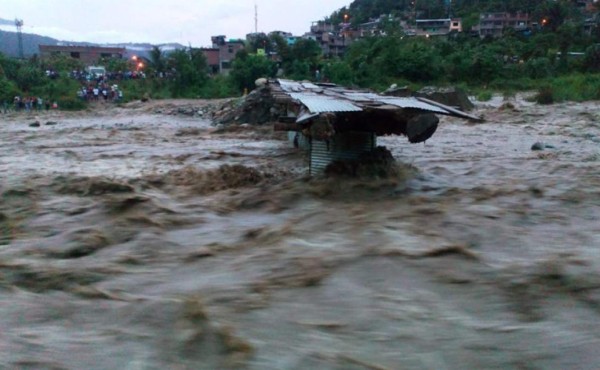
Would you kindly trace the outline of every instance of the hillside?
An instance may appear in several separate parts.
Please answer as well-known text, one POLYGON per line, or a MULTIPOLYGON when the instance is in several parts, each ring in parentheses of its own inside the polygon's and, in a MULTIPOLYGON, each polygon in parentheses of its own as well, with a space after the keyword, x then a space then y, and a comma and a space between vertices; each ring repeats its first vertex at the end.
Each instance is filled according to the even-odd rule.
MULTIPOLYGON (((549 13, 552 2, 545 0, 429 0, 354 0, 350 5, 339 10, 331 15, 331 19, 335 22, 342 22, 345 14, 349 16, 350 21, 355 24, 366 22, 383 14, 390 14, 412 19, 415 15, 420 18, 442 18, 450 16, 464 17, 482 12, 525 12, 542 16, 549 13)), ((571 15, 577 14, 577 9, 584 9, 585 3, 580 1, 562 2, 563 11, 571 15)))
MULTIPOLYGON (((51 45, 56 45, 60 41, 50 37, 24 33, 23 36, 23 52, 26 57, 31 56, 38 53, 39 47, 40 44, 51 45)), ((0 31, 0 52, 6 55, 14 57, 18 57, 18 45, 17 32, 0 31)))
MULTIPOLYGON (((49 37, 32 34, 23 33, 23 45, 24 57, 30 57, 39 53, 39 45, 58 45, 63 44, 87 46, 125 47, 128 52, 144 57, 148 57, 150 51, 154 45, 147 43, 132 43, 110 44, 98 44, 86 42, 68 42, 62 41, 49 37)), ((0 30, 0 53, 13 57, 18 57, 18 47, 17 32, 4 31, 0 30)), ((185 46, 178 43, 168 43, 159 45, 163 51, 167 53, 174 50, 186 48, 185 46)))

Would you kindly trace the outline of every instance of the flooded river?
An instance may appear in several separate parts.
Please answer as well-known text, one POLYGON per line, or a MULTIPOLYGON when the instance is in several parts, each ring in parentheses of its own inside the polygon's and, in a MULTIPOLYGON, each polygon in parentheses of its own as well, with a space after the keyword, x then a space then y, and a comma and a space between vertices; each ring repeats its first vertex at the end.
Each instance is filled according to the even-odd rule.
POLYGON ((201 118, 157 113, 161 105, 182 103, 157 102, 78 113, 49 113, 0 116, 0 369, 572 369, 597 369, 600 359, 600 102, 568 103, 540 107, 519 98, 506 105, 501 98, 478 104, 476 111, 488 120, 480 125, 444 117, 435 135, 425 144, 411 145, 404 137, 381 137, 378 142, 392 151, 402 170, 397 178, 376 181, 308 180, 306 157, 281 136, 265 128, 216 129, 201 118), (537 141, 544 150, 530 150, 537 141))

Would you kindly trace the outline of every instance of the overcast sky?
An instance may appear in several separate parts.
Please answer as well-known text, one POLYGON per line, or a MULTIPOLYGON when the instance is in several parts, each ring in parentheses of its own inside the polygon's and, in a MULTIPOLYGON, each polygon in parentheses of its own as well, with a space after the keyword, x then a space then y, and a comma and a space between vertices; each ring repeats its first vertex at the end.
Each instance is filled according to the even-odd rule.
MULTIPOLYGON (((102 43, 127 42, 149 42, 154 44, 170 42, 178 42, 185 45, 190 43, 194 46, 210 46, 210 36, 223 34, 230 38, 244 38, 246 34, 254 31, 254 6, 258 4, 258 32, 281 30, 301 35, 308 31, 312 21, 320 20, 344 6, 348 6, 353 0, 175 0, 0 0, 0 18, 10 20, 17 18, 24 20, 24 32, 44 35, 67 41, 86 41, 102 43)), ((0 26, 4 30, 15 30, 12 26, 0 26)))

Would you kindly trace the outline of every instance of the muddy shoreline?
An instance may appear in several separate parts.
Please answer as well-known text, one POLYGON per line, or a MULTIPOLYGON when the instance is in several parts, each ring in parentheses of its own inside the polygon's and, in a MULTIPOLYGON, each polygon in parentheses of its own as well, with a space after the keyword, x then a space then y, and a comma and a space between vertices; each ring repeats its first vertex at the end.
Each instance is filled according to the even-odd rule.
POLYGON ((170 101, 97 109, 82 113, 45 112, 37 116, 11 115, 0 118, 0 369, 206 369, 229 368, 268 369, 556 369, 593 369, 600 363, 600 116, 600 102, 534 105, 518 96, 508 104, 499 97, 475 107, 488 120, 481 125, 444 117, 437 132, 426 144, 410 145, 404 137, 379 138, 405 169, 399 177, 371 182, 307 179, 306 156, 292 147, 287 138, 261 126, 218 129, 198 115, 172 114, 201 108, 212 102, 170 101), (545 143, 544 151, 530 150, 535 142, 545 143))

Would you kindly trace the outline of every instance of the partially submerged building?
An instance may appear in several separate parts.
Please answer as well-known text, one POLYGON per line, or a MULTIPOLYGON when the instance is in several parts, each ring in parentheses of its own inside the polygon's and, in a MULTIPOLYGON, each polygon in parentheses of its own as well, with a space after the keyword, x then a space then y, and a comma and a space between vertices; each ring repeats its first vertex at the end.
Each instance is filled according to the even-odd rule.
POLYGON ((366 91, 352 90, 332 84, 290 81, 281 79, 268 81, 267 86, 279 117, 275 129, 279 131, 289 131, 291 138, 297 146, 303 146, 310 152, 310 175, 322 175, 328 166, 335 161, 349 161, 358 159, 363 153, 373 151, 377 146, 377 137, 385 135, 404 135, 412 143, 424 142, 432 136, 437 129, 439 120, 437 114, 454 116, 472 120, 479 120, 479 118, 449 106, 425 98, 415 97, 400 97, 386 96, 366 91))

